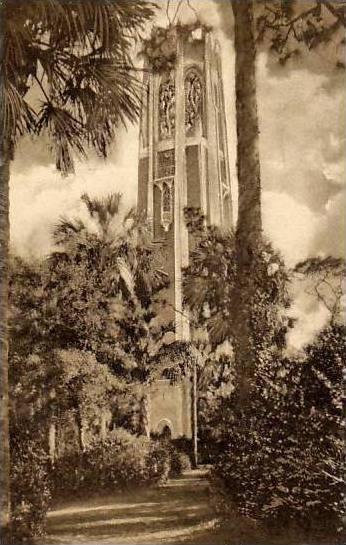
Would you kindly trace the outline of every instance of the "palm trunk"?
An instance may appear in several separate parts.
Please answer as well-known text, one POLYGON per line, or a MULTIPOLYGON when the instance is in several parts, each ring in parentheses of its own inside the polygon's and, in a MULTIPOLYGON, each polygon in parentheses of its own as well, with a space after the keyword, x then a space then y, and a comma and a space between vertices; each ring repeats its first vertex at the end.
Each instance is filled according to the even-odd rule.
POLYGON ((141 433, 147 437, 150 438, 150 432, 151 428, 150 421, 150 395, 146 393, 142 396, 140 404, 140 425, 141 433))
POLYGON ((253 0, 231 0, 234 17, 235 35, 235 77, 236 99, 237 143, 238 204, 238 219, 236 235, 237 267, 237 292, 234 307, 236 313, 235 318, 236 331, 235 354, 238 385, 238 396, 242 403, 246 403, 250 392, 254 363, 254 356, 251 344, 251 325, 250 321, 251 303, 254 286, 251 270, 252 257, 261 240, 262 232, 260 167, 259 152, 259 131, 256 92, 256 50, 254 34, 253 7, 253 0))
POLYGON ((86 442, 85 431, 86 433, 85 426, 85 422, 79 410, 77 410, 76 417, 77 428, 78 436, 78 440, 79 448, 81 453, 85 452, 86 446, 86 442))
POLYGON ((0 156, 0 364, 1 368, 0 389, 0 468, 1 475, 0 480, 0 530, 2 537, 6 533, 9 526, 10 484, 10 463, 9 440, 9 414, 8 409, 9 405, 8 390, 8 259, 9 237, 9 187, 10 165, 10 155, 8 146, 1 141, 0 156))

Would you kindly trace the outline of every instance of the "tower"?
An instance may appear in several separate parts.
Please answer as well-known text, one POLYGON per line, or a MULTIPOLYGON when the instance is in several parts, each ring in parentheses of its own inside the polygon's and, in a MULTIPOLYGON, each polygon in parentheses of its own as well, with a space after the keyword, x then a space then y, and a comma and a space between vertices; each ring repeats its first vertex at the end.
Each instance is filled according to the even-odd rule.
MULTIPOLYGON (((174 323, 175 340, 189 340, 189 323, 182 306, 182 268, 187 266, 192 242, 185 227, 184 212, 185 207, 199 208, 210 224, 231 228, 232 222, 232 207, 227 145, 226 121, 219 45, 212 32, 201 25, 191 27, 177 26, 169 31, 167 46, 175 60, 171 69, 164 73, 155 73, 148 62, 143 84, 143 106, 140 128, 138 211, 146 217, 152 233, 153 241, 159 245, 163 254, 164 267, 170 279, 170 286, 164 296, 168 303, 165 319, 174 323)), ((170 422, 175 418, 176 424, 169 426, 173 435, 191 435, 191 418, 189 401, 188 382, 173 390, 164 380, 154 385, 152 393, 152 411, 155 421, 152 425, 154 431, 160 430, 160 422, 170 422)))

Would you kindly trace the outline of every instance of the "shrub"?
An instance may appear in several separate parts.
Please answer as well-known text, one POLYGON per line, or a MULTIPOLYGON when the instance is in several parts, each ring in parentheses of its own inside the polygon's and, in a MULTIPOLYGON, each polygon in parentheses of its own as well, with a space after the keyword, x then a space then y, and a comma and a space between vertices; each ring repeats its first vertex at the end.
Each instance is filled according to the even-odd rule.
POLYGON ((191 470, 191 462, 189 456, 183 452, 181 452, 174 448, 172 448, 170 454, 170 476, 177 476, 181 475, 185 471, 191 470))
POLYGON ((38 444, 33 441, 16 441, 12 439, 11 444, 11 525, 13 529, 13 538, 15 543, 30 542, 33 537, 43 536, 45 533, 45 525, 46 517, 51 497, 49 477, 48 476, 49 462, 45 452, 38 444))
POLYGON ((158 440, 152 441, 147 462, 149 470, 150 482, 155 483, 161 483, 165 482, 168 478, 170 474, 171 468, 171 464, 170 449, 166 443, 158 440))
POLYGON ((171 440, 171 444, 180 452, 181 452, 185 453, 189 458, 191 463, 191 458, 193 451, 193 440, 189 438, 182 436, 171 440))
POLYGON ((88 447, 84 453, 69 455, 57 461, 54 473, 55 489, 55 495, 68 491, 77 494, 83 494, 85 490, 112 491, 121 488, 138 487, 146 485, 153 485, 166 479, 169 471, 169 454, 165 448, 157 442, 151 441, 146 437, 133 435, 123 429, 117 429, 109 434, 105 441, 96 441, 88 447))
POLYGON ((334 326, 323 331, 313 345, 307 347, 305 359, 298 361, 283 360, 279 361, 263 360, 256 370, 256 385, 247 410, 235 414, 232 396, 222 404, 219 422, 224 434, 219 437, 219 444, 223 451, 216 464, 214 474, 224 490, 224 499, 234 505, 244 516, 279 526, 292 523, 309 530, 318 528, 324 532, 341 527, 341 518, 344 512, 342 501, 343 488, 342 393, 342 363, 345 359, 345 327, 334 326))

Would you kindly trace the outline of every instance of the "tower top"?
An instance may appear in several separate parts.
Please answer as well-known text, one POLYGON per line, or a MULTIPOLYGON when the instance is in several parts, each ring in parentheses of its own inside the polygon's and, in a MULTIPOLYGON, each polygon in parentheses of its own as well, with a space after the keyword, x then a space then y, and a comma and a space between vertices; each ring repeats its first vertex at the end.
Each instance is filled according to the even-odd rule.
POLYGON ((208 35, 208 42, 217 54, 220 50, 220 46, 214 35, 212 27, 197 21, 196 23, 190 24, 184 24, 178 23, 164 27, 153 27, 150 38, 144 41, 144 46, 142 53, 145 59, 147 67, 153 70, 154 73, 161 73, 173 70, 177 62, 177 52, 179 42, 192 44, 205 43, 208 35))

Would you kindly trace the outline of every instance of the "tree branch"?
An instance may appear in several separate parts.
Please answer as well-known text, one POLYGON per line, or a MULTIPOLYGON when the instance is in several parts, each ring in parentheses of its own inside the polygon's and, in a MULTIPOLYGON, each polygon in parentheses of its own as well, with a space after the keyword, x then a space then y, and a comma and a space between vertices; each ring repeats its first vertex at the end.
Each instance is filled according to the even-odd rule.
POLYGON ((346 27, 346 19, 345 15, 342 10, 337 10, 329 1, 325 0, 323 3, 323 4, 333 15, 335 17, 341 22, 344 27, 346 27))

